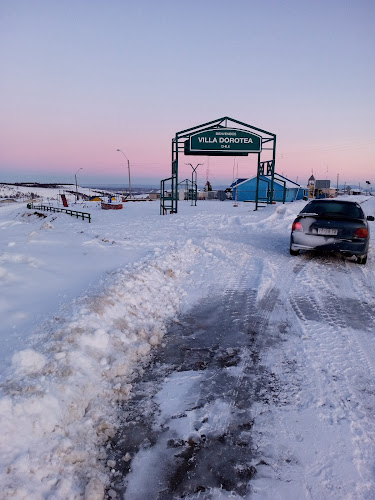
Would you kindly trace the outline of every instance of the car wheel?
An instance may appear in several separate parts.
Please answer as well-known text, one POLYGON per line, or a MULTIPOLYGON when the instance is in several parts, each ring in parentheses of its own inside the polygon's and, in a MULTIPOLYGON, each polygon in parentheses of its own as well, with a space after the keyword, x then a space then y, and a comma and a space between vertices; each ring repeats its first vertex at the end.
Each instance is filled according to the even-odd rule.
POLYGON ((290 246, 289 253, 290 251, 290 255, 295 256, 299 255, 300 251, 298 250, 293 250, 290 246))
POLYGON ((367 255, 363 255, 365 256, 361 256, 357 257, 357 262, 358 264, 362 264, 362 265, 366 264, 367 260, 367 255))

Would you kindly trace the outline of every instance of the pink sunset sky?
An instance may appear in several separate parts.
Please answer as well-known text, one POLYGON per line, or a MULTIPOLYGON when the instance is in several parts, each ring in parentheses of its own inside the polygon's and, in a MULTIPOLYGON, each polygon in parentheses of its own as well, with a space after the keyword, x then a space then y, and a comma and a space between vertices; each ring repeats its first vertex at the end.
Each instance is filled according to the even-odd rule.
MULTIPOLYGON (((343 2, 339 0, 308 2, 294 0, 262 2, 239 0, 232 4, 219 0, 192 0, 188 2, 140 0, 136 2, 113 0, 106 1, 2 0, 0 7, 0 60, 2 71, 0 82, 1 107, 0 124, 0 182, 30 181, 73 182, 77 171, 80 183, 127 183, 127 162, 116 149, 121 148, 130 160, 133 184, 156 185, 171 173, 171 141, 176 132, 225 116, 277 134, 276 171, 305 185, 312 171, 317 178, 362 185, 368 180, 375 185, 374 64, 373 60, 375 8, 374 1, 343 2)), ((256 155, 235 158, 180 157, 179 181, 191 175, 191 167, 184 163, 203 163, 198 172, 198 181, 203 185, 207 176, 213 185, 231 184, 233 176, 248 177, 256 175, 256 155)))

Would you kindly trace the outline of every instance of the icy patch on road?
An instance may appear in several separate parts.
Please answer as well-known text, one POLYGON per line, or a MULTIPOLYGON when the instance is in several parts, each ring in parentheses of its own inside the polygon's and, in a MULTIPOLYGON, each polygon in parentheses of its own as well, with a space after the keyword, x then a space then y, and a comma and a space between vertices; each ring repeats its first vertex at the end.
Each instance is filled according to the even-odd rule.
POLYGON ((0 479, 0 498, 14 498, 19 499, 46 498, 53 489, 55 500, 82 498, 83 492, 95 491, 98 499, 108 481, 109 470, 105 462, 105 442, 114 435, 118 424, 117 404, 126 399, 131 391, 131 381, 137 371, 142 371, 142 361, 146 359, 152 347, 160 343, 164 335, 166 322, 176 315, 179 308, 182 282, 197 254, 197 248, 189 242, 181 248, 139 265, 131 270, 122 270, 109 276, 102 293, 80 299, 73 306, 70 315, 51 323, 48 331, 39 333, 35 347, 14 354, 6 382, 2 386, 2 397, 0 401, 0 424, 2 431, 0 442, 0 467, 4 472, 0 479))

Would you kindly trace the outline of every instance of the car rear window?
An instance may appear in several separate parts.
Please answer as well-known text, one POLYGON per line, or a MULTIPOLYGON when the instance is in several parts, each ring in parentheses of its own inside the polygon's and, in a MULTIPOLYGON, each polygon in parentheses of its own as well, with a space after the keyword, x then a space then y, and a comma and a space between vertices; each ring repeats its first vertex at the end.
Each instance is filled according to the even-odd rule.
POLYGON ((308 204, 302 209, 301 213, 314 213, 318 215, 337 216, 342 216, 354 218, 364 219, 364 214, 362 210, 359 206, 354 203, 345 203, 332 201, 326 202, 313 201, 308 204))

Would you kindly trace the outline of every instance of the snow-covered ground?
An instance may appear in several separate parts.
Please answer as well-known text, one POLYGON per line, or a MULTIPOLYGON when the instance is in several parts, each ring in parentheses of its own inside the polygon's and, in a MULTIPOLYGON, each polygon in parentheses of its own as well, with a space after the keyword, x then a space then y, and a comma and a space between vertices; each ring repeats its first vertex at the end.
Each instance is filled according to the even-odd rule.
MULTIPOLYGON (((159 202, 125 202, 123 210, 102 210, 97 202, 76 203, 72 208, 92 213, 92 223, 65 214, 28 210, 25 202, 0 204, 0 337, 1 341, 0 458, 0 499, 98 499, 115 497, 116 462, 110 458, 109 444, 120 426, 123 409, 131 398, 134 381, 143 374, 152 354, 167 347, 170 324, 215 298, 215 304, 226 304, 234 331, 236 327, 236 309, 247 308, 249 326, 254 309, 260 316, 251 327, 257 328, 260 367, 272 376, 273 385, 258 388, 259 397, 246 410, 253 424, 240 438, 251 442, 253 474, 245 495, 255 499, 326 498, 375 499, 375 279, 375 252, 372 244, 366 267, 337 257, 303 255, 291 258, 288 248, 291 223, 305 202, 276 205, 254 212, 252 204, 241 203, 237 208, 230 202, 203 201, 193 208, 188 201, 179 203, 179 214, 159 216, 159 202)), ((203 371, 190 378, 188 370, 166 378, 155 399, 160 408, 160 418, 169 419, 191 397, 190 388, 203 377, 203 371)), ((158 498, 135 493, 147 483, 148 493, 154 488, 143 450, 134 460, 125 498, 158 498)), ((223 400, 217 400, 198 432, 210 435, 212 414, 218 428, 234 416, 223 400)), ((169 426, 186 442, 197 434, 197 414, 186 413, 189 418, 169 426)), ((240 352, 238 366, 225 368, 241 384, 252 352, 247 348, 240 352)), ((236 494, 214 489, 188 498, 226 498, 236 494)), ((357 197, 367 214, 375 215, 375 198, 357 197)), ((58 192, 39 190, 44 199, 55 205, 58 192)), ((231 339, 227 334, 221 341, 230 352, 231 339)), ((0 191, 2 197, 14 195, 6 185, 0 191)), ((124 461, 132 459, 125 446, 124 461)), ((209 310, 215 320, 215 307, 209 310)))

